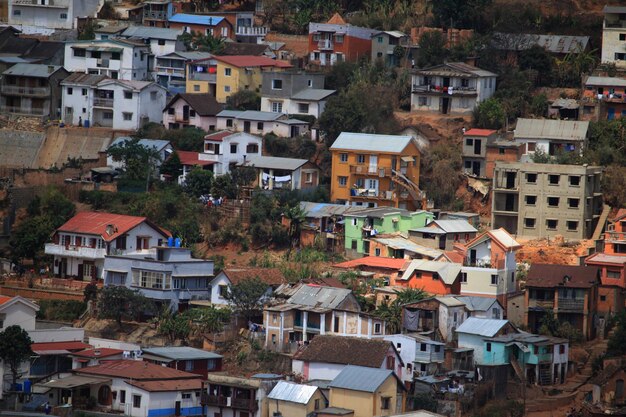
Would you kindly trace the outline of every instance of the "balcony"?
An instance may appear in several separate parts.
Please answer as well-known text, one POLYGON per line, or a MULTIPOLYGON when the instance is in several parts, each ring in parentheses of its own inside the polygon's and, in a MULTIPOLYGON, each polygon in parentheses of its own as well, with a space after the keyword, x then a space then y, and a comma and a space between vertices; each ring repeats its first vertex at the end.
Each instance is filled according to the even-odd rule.
POLYGON ((626 28, 626 21, 622 21, 620 20, 616 21, 612 21, 610 22, 605 20, 604 23, 604 28, 626 28))
POLYGON ((494 264, 489 260, 482 260, 478 259, 476 260, 465 259, 462 266, 477 268, 494 269, 492 270, 504 269, 505 265, 504 260, 496 260, 494 264))
POLYGON ((392 173, 390 168, 380 168, 375 166, 363 165, 351 165, 350 168, 350 173, 358 175, 365 175, 383 177, 391 176, 392 173))
POLYGON ((538 363, 551 363, 553 359, 553 354, 551 353, 542 353, 540 354, 535 354, 538 363))
POLYGON ((615 242, 625 242, 626 240, 626 232, 607 231, 605 234, 604 238, 606 241, 615 242))
POLYGON ((8 95, 31 96, 50 96, 50 87, 29 87, 13 85, 3 85, 1 89, 2 94, 8 95))
POLYGON ((333 50, 333 43, 331 40, 325 39, 327 40, 319 40, 318 43, 318 49, 323 50, 333 50))
POLYGON ((210 83, 216 83, 216 75, 214 72, 213 74, 207 73, 194 72, 189 74, 188 80, 199 81, 206 81, 210 83))
POLYGON ((170 66, 162 65, 159 65, 155 66, 155 72, 159 75, 168 75, 183 78, 185 77, 185 72, 184 68, 168 67, 170 66))
POLYGON ((236 35, 241 36, 265 36, 268 32, 268 28, 266 27, 237 27, 236 34, 236 35))
POLYGON ((381 191, 374 189, 351 189, 351 198, 355 199, 374 200, 393 200, 393 196, 394 192, 392 191, 381 191))
POLYGON ((94 98, 94 102, 93 103, 94 107, 109 108, 113 108, 114 104, 114 100, 113 99, 105 98, 94 98))
POLYGON ((584 299, 558 299, 558 312, 577 312, 582 313, 584 310, 584 299))
POLYGON ((50 255, 66 256, 68 257, 92 259, 104 259, 106 252, 105 248, 98 249, 98 248, 85 247, 70 245, 65 246, 53 243, 47 243, 45 246, 45 254, 50 255))
POLYGON ((202 403, 209 406, 226 407, 241 409, 250 411, 251 412, 256 412, 258 408, 257 402, 253 399, 241 398, 237 398, 227 397, 219 395, 209 395, 203 392, 202 397, 202 403))
POLYGON ((18 114, 27 116, 40 117, 44 116, 48 114, 47 109, 39 108, 26 108, 18 106, 0 106, 0 112, 18 114))
POLYGON ((57 8, 69 8, 69 0, 47 0, 46 4, 41 4, 41 0, 13 0, 12 4, 22 6, 46 7, 57 8))
POLYGON ((554 308, 554 301, 552 300, 547 300, 529 299, 528 306, 530 308, 552 309, 554 308))
POLYGON ((476 88, 467 86, 466 87, 460 86, 453 86, 451 87, 438 85, 428 84, 413 84, 412 89, 413 93, 434 93, 452 95, 476 95, 476 88))
POLYGON ((153 20, 168 20, 168 17, 166 12, 160 11, 162 12, 152 11, 144 11, 144 19, 153 20))

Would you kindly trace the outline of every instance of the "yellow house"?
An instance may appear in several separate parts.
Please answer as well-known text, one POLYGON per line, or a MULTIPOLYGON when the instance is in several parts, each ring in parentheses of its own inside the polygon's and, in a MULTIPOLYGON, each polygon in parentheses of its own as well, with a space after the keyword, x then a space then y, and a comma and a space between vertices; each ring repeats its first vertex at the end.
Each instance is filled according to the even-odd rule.
POLYGON ((205 58, 187 62, 185 66, 185 72, 186 86, 185 84, 186 93, 208 93, 214 96, 216 95, 217 65, 217 61, 213 58, 205 58))
POLYGON ((411 136, 385 135, 342 132, 330 148, 332 158, 331 201, 342 204, 348 203, 352 205, 370 207, 387 206, 412 210, 425 208, 425 195, 419 188, 420 160, 420 152, 415 141, 411 136))
POLYGON ((392 370, 355 366, 346 366, 329 385, 330 391, 330 407, 354 410, 354 417, 389 416, 404 412, 404 386, 392 370))
POLYGON ((298 384, 285 381, 279 381, 269 394, 267 400, 269 411, 269 415, 276 415, 279 413, 285 417, 306 417, 317 411, 326 407, 326 399, 319 388, 315 386, 298 384))

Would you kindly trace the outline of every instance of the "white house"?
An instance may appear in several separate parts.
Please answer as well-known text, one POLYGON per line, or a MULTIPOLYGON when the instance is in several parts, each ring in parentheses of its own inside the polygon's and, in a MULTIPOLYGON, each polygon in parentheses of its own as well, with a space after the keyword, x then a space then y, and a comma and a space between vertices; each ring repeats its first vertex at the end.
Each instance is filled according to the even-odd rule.
POLYGON ((405 365, 405 371, 403 375, 403 382, 412 382, 414 375, 424 376, 427 375, 432 375, 439 371, 444 361, 444 353, 445 343, 432 340, 427 337, 414 333, 386 335, 382 338, 392 343, 396 349, 405 365))
MULTIPOLYGON (((174 29, 157 27, 141 26, 130 26, 120 34, 120 37, 132 40, 138 40, 150 46, 150 51, 153 56, 157 57, 184 50, 184 46, 182 42, 177 39, 183 33, 182 29, 174 29)), ((152 71, 154 63, 148 69, 152 71)))
POLYGON ((178 93, 169 101, 163 111, 163 125, 168 129, 177 129, 189 127, 195 127, 207 131, 213 131, 216 129, 217 121, 216 115, 223 110, 223 105, 217 102, 214 96, 208 93, 178 93))
POLYGON ((73 217, 55 231, 51 242, 45 244, 45 253, 54 257, 53 274, 58 277, 74 277, 85 280, 91 280, 103 278, 103 269, 105 256, 109 254, 122 255, 133 253, 139 253, 148 254, 152 246, 162 246, 163 242, 170 237, 169 233, 150 222, 147 218, 99 212, 80 212, 73 217))
POLYGON ((458 300, 464 303, 466 308, 468 317, 472 317, 494 319, 501 319, 505 317, 504 308, 497 299, 487 297, 473 296, 453 296, 458 300))
POLYGON ((0 332, 10 326, 17 325, 26 331, 35 330, 35 325, 36 314, 39 310, 39 306, 28 300, 20 296, 10 297, 0 295, 0 332))
POLYGON ((263 79, 261 93, 261 111, 281 113, 296 115, 309 115, 319 118, 323 112, 328 98, 335 93, 335 90, 328 90, 324 89, 324 74, 319 74, 288 71, 282 72, 269 72, 262 73, 263 79))
MULTIPOLYGON (((138 141, 138 145, 151 150, 158 152, 159 160, 156 164, 158 168, 163 162, 169 158, 173 151, 173 148, 170 142, 166 140, 146 139, 141 139, 138 141)), ((116 169, 123 169, 124 167, 122 161, 115 161, 111 155, 107 155, 107 166, 116 169)), ((132 139, 129 137, 117 137, 109 146, 107 150, 114 146, 118 146, 132 139)))
POLYGON ((477 364, 484 364, 484 340, 488 338, 494 338, 498 336, 506 335, 512 333, 517 333, 517 330, 506 320, 486 319, 470 317, 463 322, 456 330, 458 338, 458 347, 473 349, 473 356, 477 364))
POLYGON ((107 40, 86 40, 68 41, 65 45, 64 66, 68 71, 104 75, 114 79, 127 80, 148 80, 150 71, 149 64, 149 56, 151 52, 151 47, 142 41, 123 39, 109 39, 107 40))
POLYGON ((541 151, 550 156, 554 156, 562 152, 582 152, 587 142, 587 134, 589 126, 589 121, 518 118, 514 135, 515 142, 522 144, 523 154, 528 155, 532 155, 537 151, 541 151))
POLYGON ((251 134, 241 132, 237 133, 228 130, 224 130, 205 136, 204 143, 204 152, 199 155, 199 159, 214 162, 213 171, 215 175, 223 175, 229 173, 233 167, 243 164, 249 156, 261 155, 263 143, 262 138, 251 134))
POLYGON ((220 271, 210 283, 210 289, 211 293, 210 298, 211 305, 216 306, 226 306, 229 304, 224 296, 227 292, 229 287, 240 283, 248 279, 258 279, 269 286, 265 294, 262 298, 266 298, 270 296, 277 287, 286 282, 284 275, 278 268, 230 267, 220 271))
POLYGON ((99 126, 122 130, 136 130, 148 122, 160 123, 162 119, 162 110, 165 105, 167 92, 165 88, 153 82, 143 81, 134 81, 106 78, 97 75, 74 73, 62 82, 62 98, 63 120, 70 125, 76 125, 87 122, 87 126, 99 126))
POLYGON ((603 23, 602 40, 601 63, 614 63, 617 67, 622 68, 626 67, 626 50, 624 50, 624 32, 626 32, 626 7, 616 2, 615 5, 606 5, 603 10, 604 16, 603 23))
POLYGON ((290 119, 286 114, 274 112, 252 111, 224 110, 217 114, 217 130, 223 130, 227 129, 236 131, 261 135, 272 133, 277 136, 292 138, 309 133, 309 123, 298 119, 290 119))
POLYGON ((443 114, 453 113, 462 114, 471 114, 476 106, 493 95, 496 88, 496 74, 461 62, 447 63, 415 71, 412 76, 411 110, 419 111, 439 112, 443 114))
POLYGON ((433 332, 434 335, 441 334, 442 341, 447 342, 453 342, 456 336, 455 331, 464 321, 467 316, 465 304, 453 297, 449 296, 439 296, 422 300, 403 306, 403 329, 409 332, 433 332))
POLYGON ((16 0, 7 2, 8 6, 8 24, 14 26, 29 26, 34 28, 53 29, 76 29, 76 18, 95 17, 102 3, 102 0, 41 0, 37 1, 16 0))

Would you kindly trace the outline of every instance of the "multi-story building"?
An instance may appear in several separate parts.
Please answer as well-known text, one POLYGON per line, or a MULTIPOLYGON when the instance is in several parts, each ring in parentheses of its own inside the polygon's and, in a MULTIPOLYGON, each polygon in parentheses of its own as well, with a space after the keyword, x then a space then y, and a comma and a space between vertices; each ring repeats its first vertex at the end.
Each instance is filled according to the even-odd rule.
POLYGON ((320 66, 331 66, 344 61, 351 62, 355 62, 362 58, 370 58, 372 49, 371 38, 378 31, 371 29, 354 26, 345 22, 341 16, 335 14, 327 23, 309 23, 308 45, 309 63, 320 66))
POLYGON ((261 154, 263 142, 261 137, 241 132, 237 133, 225 130, 227 131, 219 131, 205 136, 204 145, 204 150, 201 159, 214 162, 213 169, 214 175, 223 175, 229 173, 235 166, 243 164, 247 157, 261 154))
POLYGON ((412 78, 411 110, 416 111, 438 112, 444 114, 452 113, 461 114, 471 114, 476 106, 493 95, 496 87, 496 74, 462 62, 452 62, 418 70, 413 73, 412 78))
POLYGON ((420 289, 429 294, 440 295, 460 294, 461 265, 449 262, 442 262, 420 259, 409 261, 405 267, 402 275, 393 280, 396 285, 408 288, 420 289))
POLYGON ((165 28, 169 27, 169 19, 172 17, 174 8, 171 0, 150 0, 143 2, 143 22, 144 26, 165 28))
POLYGON ((331 201, 343 204, 362 205, 371 207, 390 206, 412 210, 425 207, 425 195, 419 188, 420 154, 416 143, 411 136, 384 135, 342 132, 330 148, 332 156, 331 201))
MULTIPOLYGON (((185 91, 189 93, 208 93, 214 96, 217 94, 217 62, 211 54, 207 57, 201 57, 197 59, 185 59, 185 91)), ((180 53, 177 53, 178 56, 186 57, 180 53)))
MULTIPOLYGON (((156 56, 153 73, 155 77, 155 81, 166 88, 172 95, 185 92, 187 79, 186 70, 187 63, 193 61, 206 60, 211 59, 211 53, 194 51, 184 52, 179 51, 166 54, 160 56, 156 56)), ((212 75, 215 79, 215 74, 209 74, 207 65, 202 64, 198 67, 208 70, 203 73, 193 71, 194 68, 190 68, 189 77, 197 76, 206 78, 212 75)), ((204 93, 209 93, 208 87, 204 93)))
POLYGON ((523 153, 526 155, 532 155, 538 150, 550 156, 555 156, 560 153, 571 152, 576 152, 581 153, 585 146, 587 141, 587 134, 589 125, 588 121, 553 120, 551 119, 527 119, 519 118, 514 133, 514 140, 519 143, 523 143, 523 153))
POLYGON ((419 244, 444 251, 451 251, 454 245, 467 243, 475 238, 478 232, 477 229, 465 220, 461 219, 453 220, 435 220, 422 227, 415 228, 408 231, 410 239, 419 244))
POLYGON ((599 289, 598 310, 598 315, 605 319, 624 310, 624 292, 626 289, 626 209, 620 209, 617 214, 610 222, 607 230, 604 234, 603 241, 604 247, 602 251, 592 255, 585 260, 586 265, 597 267, 601 270, 601 285, 599 289))
POLYGON ((502 227, 514 235, 541 237, 560 235, 570 239, 579 239, 590 238, 593 233, 603 209, 601 186, 602 168, 593 166, 524 163, 496 162, 493 181, 492 210, 491 224, 494 229, 502 227))
POLYGON ((207 131, 215 131, 217 124, 217 120, 216 115, 222 111, 224 105, 218 104, 214 97, 207 93, 193 94, 177 93, 169 102, 163 111, 163 125, 168 129, 177 129, 189 127, 195 127, 207 131))
POLYGON ((187 346, 167 346, 163 347, 144 347, 142 350, 141 360, 170 368, 182 370, 205 377, 210 373, 222 371, 222 355, 204 350, 187 346))
POLYGON ((272 134, 281 137, 295 138, 296 137, 309 134, 309 122, 293 118, 283 113, 257 111, 251 110, 244 111, 234 110, 224 110, 216 115, 217 119, 217 129, 249 133, 260 135, 272 134))
POLYGON ((515 141, 511 141, 500 138, 495 130, 473 128, 465 132, 463 137, 462 152, 463 167, 465 173, 481 178, 492 179, 496 161, 502 161, 515 162, 519 161, 527 145, 515 141))
POLYGON ((410 37, 402 32, 398 31, 381 31, 372 35, 371 46, 372 50, 371 59, 372 61, 380 60, 390 67, 396 67, 400 65, 402 60, 404 57, 406 49, 409 45, 410 37))
POLYGON ((90 280, 103 278, 103 269, 105 256, 110 254, 123 255, 133 253, 147 254, 151 246, 162 246, 163 241, 170 237, 169 233, 152 223, 144 217, 129 216, 98 212, 80 212, 73 217, 55 231, 52 237, 52 242, 45 244, 45 253, 54 257, 53 275, 60 277, 75 277, 79 279, 90 280))
POLYGON ((317 410, 323 409, 327 402, 326 398, 319 387, 311 385, 297 384, 293 382, 279 381, 274 388, 268 395, 269 411, 272 415, 279 414, 283 414, 295 417, 306 417, 315 414, 317 410))
POLYGON ((177 13, 170 17, 168 21, 169 27, 175 29, 180 29, 184 32, 189 33, 193 33, 195 32, 206 36, 210 35, 216 38, 230 39, 235 40, 235 34, 232 24, 226 19, 220 16, 216 16, 193 14, 177 13))
POLYGON ((37 117, 43 119, 59 119, 61 105, 61 88, 60 84, 69 74, 63 67, 38 64, 31 64, 19 63, 4 71, 0 84, 0 111, 7 114, 37 117))
POLYGON ((77 18, 95 17, 99 9, 100 2, 96 0, 11 0, 8 3, 8 21, 9 25, 24 26, 30 26, 49 29, 76 29, 76 24, 77 18))
POLYGON ((541 326, 542 320, 546 313, 552 313, 556 319, 562 322, 568 322, 587 339, 592 339, 596 336, 597 326, 596 320, 597 312, 598 288, 601 283, 600 276, 600 271, 597 267, 587 266, 554 265, 544 264, 532 264, 528 273, 526 284, 526 300, 525 325, 532 331, 537 332, 541 326))
POLYGON ((324 110, 328 97, 335 93, 335 90, 328 90, 324 89, 324 75, 317 73, 308 73, 287 71, 281 72, 270 71, 262 73, 261 103, 261 111, 273 112, 300 115, 309 115, 319 118, 324 110))
POLYGON ((249 186, 262 188, 266 190, 288 190, 313 189, 319 185, 320 171, 319 167, 314 163, 306 159, 289 158, 255 155, 251 155, 243 160, 242 166, 252 167, 256 174, 256 178, 249 186))
POLYGON ((62 97, 63 120, 69 125, 100 126, 123 130, 136 130, 149 122, 161 123, 163 119, 162 111, 166 102, 166 92, 165 88, 154 82, 112 79, 99 75, 93 75, 81 73, 74 73, 65 79, 61 84, 63 86, 62 97))
POLYGON ((239 10, 235 11, 215 11, 210 13, 214 16, 223 17, 229 21, 233 27, 236 37, 236 43, 243 44, 261 44, 265 40, 265 36, 269 31, 268 27, 262 26, 255 26, 255 13, 252 11, 246 11, 239 10))
MULTIPOLYGON (((151 55, 153 55, 152 60, 156 57, 169 54, 184 48, 183 42, 177 39, 182 34, 182 30, 173 29, 158 27, 130 26, 122 32, 119 36, 120 37, 132 40, 139 40, 150 46, 151 55)), ((148 66, 151 71, 155 65, 153 60, 148 66)), ((143 7, 146 7, 145 2, 143 7)))
POLYGON ((626 51, 624 48, 624 43, 626 40, 626 6, 612 6, 606 5, 603 10, 604 15, 602 37, 601 63, 614 63, 617 67, 626 68, 626 51))
POLYGON ((626 116, 626 80, 622 77, 613 77, 597 75, 592 75, 583 80, 584 87, 581 102, 582 110, 581 119, 588 120, 599 120, 606 119, 611 120, 626 116))
POLYGON ((402 306, 403 312, 403 321, 402 325, 403 331, 411 332, 426 333, 432 332, 434 338, 448 343, 456 340, 455 330, 461 325, 468 316, 465 304, 454 297, 444 297, 438 296, 421 300, 408 304, 402 306))
POLYGON ((150 46, 144 43, 126 39, 111 39, 107 40, 86 40, 70 41, 65 44, 65 51, 64 66, 68 71, 104 75, 114 79, 129 80, 148 80, 150 70, 149 65, 150 46))
MULTIPOLYGON (((222 375, 212 373, 207 376, 203 383, 201 401, 202 406, 206 409, 207 415, 213 415, 218 414, 225 417, 235 417, 248 415, 250 417, 262 417, 266 415, 268 407, 268 403, 267 396, 276 382, 275 380, 265 380, 254 378, 245 378, 222 375)), ((198 411, 202 414, 202 408, 198 411)))

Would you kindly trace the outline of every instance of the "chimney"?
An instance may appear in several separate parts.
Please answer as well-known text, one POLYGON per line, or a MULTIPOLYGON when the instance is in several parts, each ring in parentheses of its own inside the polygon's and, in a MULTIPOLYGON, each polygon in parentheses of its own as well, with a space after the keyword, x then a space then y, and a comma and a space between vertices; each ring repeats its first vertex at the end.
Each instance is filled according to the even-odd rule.
POLYGON ((50 65, 46 68, 48 68, 48 73, 51 74, 54 72, 55 68, 54 66, 50 65))

